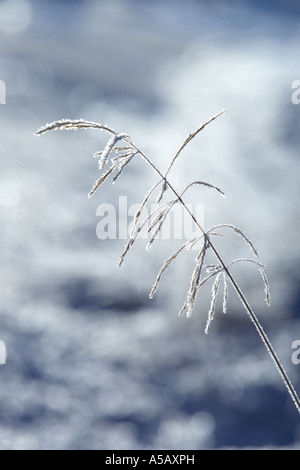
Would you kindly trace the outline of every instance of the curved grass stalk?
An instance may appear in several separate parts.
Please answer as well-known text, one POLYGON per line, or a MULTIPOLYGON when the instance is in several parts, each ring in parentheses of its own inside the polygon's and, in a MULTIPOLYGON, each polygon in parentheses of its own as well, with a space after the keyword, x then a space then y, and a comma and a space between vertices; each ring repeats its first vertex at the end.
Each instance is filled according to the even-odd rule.
MULTIPOLYGON (((224 281, 223 304, 223 312, 226 313, 228 291, 227 280, 231 283, 250 319, 254 325, 262 341, 275 364, 287 389, 293 400, 298 412, 300 412, 300 400, 275 351, 268 337, 232 274, 229 268, 234 264, 241 261, 248 261, 256 264, 264 282, 267 303, 270 302, 269 286, 263 265, 256 260, 242 259, 235 260, 226 265, 211 239, 209 235, 219 228, 226 227, 243 237, 257 257, 257 252, 254 246, 241 230, 230 224, 219 224, 206 232, 183 200, 184 193, 194 184, 199 184, 210 187, 223 194, 220 189, 210 184, 199 181, 190 184, 179 194, 167 177, 175 162, 183 150, 192 139, 211 122, 224 113, 223 109, 199 127, 195 132, 191 133, 183 143, 171 161, 164 175, 151 160, 136 146, 128 135, 118 133, 105 125, 83 120, 61 120, 48 124, 37 131, 36 136, 51 130, 92 128, 106 131, 113 135, 102 152, 97 152, 94 156, 100 159, 99 164, 100 169, 105 165, 111 153, 123 150, 131 152, 132 156, 126 163, 130 162, 135 155, 140 155, 150 166, 160 179, 148 192, 135 216, 131 237, 121 257, 119 265, 123 262, 125 256, 137 237, 145 223, 145 221, 138 225, 141 214, 150 197, 162 182, 162 187, 157 201, 161 200, 165 191, 169 189, 175 196, 174 201, 179 202, 201 232, 200 236, 186 243, 164 263, 150 292, 150 298, 154 295, 162 275, 171 263, 187 244, 194 245, 202 236, 204 241, 203 245, 196 258, 196 265, 192 274, 190 288, 185 302, 179 313, 179 316, 186 311, 188 316, 192 314, 197 293, 203 284, 215 277, 212 289, 212 298, 208 316, 208 321, 205 330, 206 334, 214 316, 216 301, 222 275, 224 281), (219 264, 210 267, 208 275, 202 279, 201 274, 208 248, 213 252, 219 264), (114 147, 119 140, 123 140, 129 147, 114 147)), ((109 170, 97 180, 88 197, 90 197, 117 167, 119 171, 116 177, 120 175, 125 165, 121 160, 115 157, 109 170)), ((156 227, 158 234, 169 211, 168 202, 165 209, 161 209, 153 224, 152 228, 156 227)), ((154 214, 152 213, 146 220, 154 214)))

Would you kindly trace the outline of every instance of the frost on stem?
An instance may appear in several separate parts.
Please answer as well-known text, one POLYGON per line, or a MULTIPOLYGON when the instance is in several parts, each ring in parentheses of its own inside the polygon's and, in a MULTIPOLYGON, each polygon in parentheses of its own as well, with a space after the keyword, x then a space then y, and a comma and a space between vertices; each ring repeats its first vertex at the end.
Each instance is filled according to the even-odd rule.
POLYGON ((208 318, 205 330, 206 335, 207 334, 209 330, 212 320, 213 320, 215 311, 216 305, 217 294, 219 289, 221 272, 219 272, 216 276, 212 288, 212 295, 210 307, 208 313, 208 318))
POLYGON ((165 261, 158 274, 154 284, 149 295, 150 298, 154 298, 153 297, 158 287, 158 285, 161 279, 163 274, 167 269, 173 260, 175 260, 179 254, 183 251, 184 248, 188 247, 189 244, 191 248, 195 243, 197 243, 202 237, 203 239, 203 235, 201 235, 184 243, 180 248, 173 253, 171 257, 170 257, 165 261))
POLYGON ((210 246, 210 242, 207 236, 205 236, 205 240, 202 247, 197 256, 196 261, 196 265, 192 274, 191 278, 190 287, 187 296, 186 300, 179 313, 180 317, 185 311, 187 317, 190 317, 193 311, 196 298, 199 290, 201 286, 201 274, 206 254, 207 250, 210 246))
POLYGON ((103 151, 95 153, 93 157, 100 157, 99 162, 99 169, 102 169, 105 165, 109 157, 111 152, 118 141, 123 138, 126 137, 126 134, 114 134, 108 141, 103 151))
POLYGON ((214 189, 224 196, 222 191, 214 185, 201 181, 192 182, 180 193, 171 185, 168 175, 175 162, 192 139, 210 123, 225 112, 222 110, 207 121, 187 137, 173 158, 164 174, 157 167, 132 141, 126 134, 121 134, 105 125, 83 120, 71 120, 65 119, 47 124, 36 132, 36 136, 52 130, 85 129, 91 128, 106 131, 111 135, 104 149, 93 156, 99 159, 99 168, 102 169, 111 157, 111 164, 110 168, 97 179, 89 195, 93 195, 103 182, 116 171, 113 177, 113 183, 118 178, 127 164, 131 162, 135 155, 139 155, 152 169, 158 177, 158 181, 154 185, 147 193, 140 206, 135 216, 130 239, 121 256, 119 266, 123 261, 125 256, 146 223, 150 222, 154 234, 148 245, 148 249, 152 244, 154 239, 161 229, 173 204, 179 202, 200 230, 202 235, 185 243, 170 257, 164 263, 160 270, 150 293, 150 297, 152 298, 164 273, 170 265, 186 247, 191 249, 199 240, 203 239, 203 245, 196 258, 194 267, 186 300, 179 313, 180 315, 185 312, 188 317, 192 314, 199 289, 206 283, 213 279, 212 294, 205 331, 207 334, 215 314, 217 297, 222 279, 224 287, 223 292, 223 304, 222 309, 225 314, 227 310, 228 288, 228 280, 230 282, 241 301, 249 317, 254 324, 267 350, 270 354, 281 375, 282 379, 294 401, 296 408, 300 413, 300 400, 281 364, 268 338, 229 269, 237 262, 249 262, 255 264, 262 276, 267 304, 270 303, 269 285, 264 266, 256 260, 243 258, 231 261, 227 266, 211 241, 212 235, 220 235, 219 229, 228 228, 244 239, 256 257, 258 256, 256 248, 242 230, 230 224, 223 224, 217 225, 205 232, 182 199, 185 193, 191 186, 198 184, 214 189), (157 201, 160 202, 165 192, 169 190, 174 194, 174 198, 166 204, 161 204, 157 210, 153 211, 145 221, 140 220, 143 210, 153 193, 161 185, 157 201), (204 263, 208 249, 217 257, 217 264, 204 266, 204 263), (116 143, 122 139, 125 143, 125 147, 117 147, 116 143), (207 275, 202 277, 203 268, 207 269, 207 275), (113 152, 116 156, 110 156, 113 152))
MULTIPOLYGON (((191 279, 186 301, 180 311, 180 315, 185 312, 190 317, 194 308, 196 298, 200 287, 215 276, 212 294, 212 301, 209 312, 209 318, 213 318, 215 307, 215 302, 222 273, 224 285, 223 304, 223 311, 226 311, 228 291, 227 284, 227 270, 230 265, 235 264, 236 260, 226 267, 221 265, 215 266, 206 277, 202 278, 201 276, 207 251, 211 244, 209 235, 220 235, 219 229, 229 228, 242 237, 248 244, 257 258, 257 251, 253 244, 240 229, 230 224, 223 224, 217 225, 205 232, 188 209, 182 198, 192 186, 199 185, 215 190, 224 197, 224 192, 213 184, 202 181, 195 181, 190 183, 178 194, 170 184, 167 177, 175 162, 190 141, 211 122, 225 112, 222 110, 200 126, 186 138, 172 159, 164 175, 160 172, 150 159, 135 145, 127 134, 117 132, 106 125, 100 124, 82 119, 76 120, 64 119, 47 124, 38 130, 36 136, 52 130, 86 129, 91 128, 105 131, 111 134, 103 150, 95 152, 93 156, 99 159, 99 169, 103 169, 109 158, 112 164, 96 181, 89 194, 90 198, 102 184, 112 175, 113 184, 121 174, 123 170, 132 160, 134 156, 139 155, 146 161, 159 176, 159 180, 155 183, 147 193, 134 217, 130 238, 120 258, 119 265, 123 263, 125 256, 146 225, 151 236, 146 248, 150 248, 160 232, 174 204, 179 203, 187 210, 202 232, 202 235, 185 243, 169 258, 165 262, 160 270, 150 293, 151 299, 157 289, 160 279, 173 260, 182 252, 184 247, 192 248, 203 237, 204 243, 196 259, 196 264, 191 279), (161 201, 163 195, 168 188, 175 194, 175 198, 153 210, 145 220, 141 220, 142 213, 154 192, 162 183, 162 187, 156 201, 161 201), (123 141, 125 145, 117 146, 119 141, 123 141)), ((270 300, 268 280, 261 264, 260 270, 264 283, 267 302, 270 300)))

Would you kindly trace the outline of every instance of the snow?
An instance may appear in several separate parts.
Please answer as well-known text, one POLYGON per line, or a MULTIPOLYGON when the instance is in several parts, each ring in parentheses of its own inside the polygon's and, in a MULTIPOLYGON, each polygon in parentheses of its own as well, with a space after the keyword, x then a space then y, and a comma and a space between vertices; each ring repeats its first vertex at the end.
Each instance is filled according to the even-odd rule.
MULTIPOLYGON (((210 302, 211 285, 199 292, 195 310, 190 320, 177 315, 185 299, 194 267, 195 251, 184 250, 166 271, 153 300, 147 298, 161 265, 178 247, 178 240, 156 240, 148 252, 142 239, 129 251, 121 268, 116 267, 127 240, 100 240, 96 234, 99 204, 118 204, 119 196, 128 196, 128 207, 141 202, 156 178, 143 160, 128 165, 114 186, 107 180, 91 199, 86 196, 100 173, 92 154, 106 148, 106 134, 95 130, 49 133, 38 138, 32 134, 46 123, 61 119, 82 119, 106 123, 118 133, 126 133, 163 172, 187 136, 224 107, 227 112, 209 125, 185 148, 169 174, 173 185, 180 191, 195 179, 208 182, 225 191, 225 199, 195 184, 186 195, 186 203, 204 204, 205 227, 223 223, 239 226, 259 250, 259 261, 266 264, 273 305, 267 309, 260 273, 250 266, 232 268, 296 388, 300 390, 299 365, 292 363, 293 342, 300 339, 299 289, 299 106, 292 103, 293 83, 298 77, 299 12, 289 14, 289 6, 281 6, 284 15, 240 2, 111 1, 42 2, 22 0, 23 20, 8 0, 0 24, 0 78, 6 84, 6 104, 0 104, 0 224, 1 228, 0 277, 0 362, 6 361, 0 368, 0 449, 154 449, 299 448, 299 427, 296 410, 270 358, 230 286, 226 316, 222 312, 222 294, 208 335, 204 334, 210 302)), ((226 232, 215 241, 228 261, 250 255, 241 238, 226 232)))

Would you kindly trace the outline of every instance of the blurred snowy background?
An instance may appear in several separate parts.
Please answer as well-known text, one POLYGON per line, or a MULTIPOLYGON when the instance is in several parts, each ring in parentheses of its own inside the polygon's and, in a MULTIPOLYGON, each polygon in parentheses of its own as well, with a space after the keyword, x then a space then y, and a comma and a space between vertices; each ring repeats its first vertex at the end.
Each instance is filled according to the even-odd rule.
MULTIPOLYGON (((292 104, 292 81, 299 79, 300 10, 299 1, 176 0, 74 1, 1 0, 0 5, 0 79, 6 83, 6 104, 0 104, 0 181, 1 269, 0 338, 7 346, 7 364, 0 367, 0 449, 148 449, 300 448, 299 417, 281 379, 235 294, 231 290, 227 316, 218 312, 207 337, 204 332, 209 302, 209 289, 201 291, 191 320, 176 316, 185 298, 196 252, 182 254, 164 277, 153 302, 147 297, 160 266, 178 245, 178 241, 156 241, 149 253, 142 242, 132 249, 120 270, 117 265, 125 240, 99 240, 96 235, 98 204, 110 203, 118 207, 119 195, 128 195, 129 204, 139 203, 155 178, 148 166, 141 162, 131 165, 113 187, 109 181, 90 200, 86 196, 100 172, 92 155, 106 143, 103 132, 57 132, 37 138, 32 134, 47 122, 64 118, 82 118, 108 124, 120 132, 127 132, 163 171, 176 150, 190 132, 224 107, 227 112, 208 126, 181 156, 170 176, 178 189, 197 178, 219 186, 227 193, 225 199, 198 187, 189 192, 189 203, 205 203, 205 227, 226 221, 242 228, 258 248, 261 262, 266 262, 272 297, 272 308, 266 308, 260 276, 251 265, 235 271, 241 286, 257 314, 296 388, 300 391, 300 366, 292 363, 292 341, 300 339, 299 246, 300 105, 292 104)), ((217 245, 227 259, 251 255, 239 238, 226 232, 217 245)))

